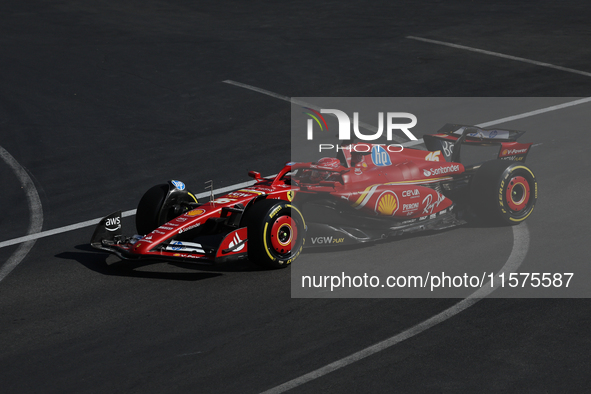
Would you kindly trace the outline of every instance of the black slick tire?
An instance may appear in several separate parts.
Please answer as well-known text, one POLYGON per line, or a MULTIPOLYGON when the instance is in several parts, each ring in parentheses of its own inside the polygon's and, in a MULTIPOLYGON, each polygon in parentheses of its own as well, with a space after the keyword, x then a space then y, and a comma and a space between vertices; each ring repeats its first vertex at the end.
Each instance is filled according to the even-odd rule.
POLYGON ((533 212, 537 199, 538 191, 536 178, 532 170, 524 164, 505 160, 494 160, 482 164, 471 181, 470 194, 471 207, 478 216, 488 224, 501 225, 515 225, 521 223, 533 212))
POLYGON ((161 210, 169 190, 168 184, 161 184, 152 187, 143 195, 138 205, 136 215, 136 227, 138 234, 143 235, 148 234, 164 223, 159 223, 159 218, 161 210))
POLYGON ((299 210, 288 201, 273 199, 266 199, 255 202, 253 206, 249 207, 245 213, 243 223, 247 226, 248 236, 248 255, 250 260, 257 265, 270 269, 285 268, 297 258, 303 249, 306 229, 304 218, 299 210))

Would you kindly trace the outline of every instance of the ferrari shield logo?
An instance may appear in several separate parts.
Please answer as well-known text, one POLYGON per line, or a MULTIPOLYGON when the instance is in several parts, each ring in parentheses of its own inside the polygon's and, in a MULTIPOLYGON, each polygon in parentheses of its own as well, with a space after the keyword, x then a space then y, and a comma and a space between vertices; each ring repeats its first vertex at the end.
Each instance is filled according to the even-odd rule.
POLYGON ((295 193, 293 190, 289 190, 287 193, 287 199, 291 202, 293 200, 295 193))

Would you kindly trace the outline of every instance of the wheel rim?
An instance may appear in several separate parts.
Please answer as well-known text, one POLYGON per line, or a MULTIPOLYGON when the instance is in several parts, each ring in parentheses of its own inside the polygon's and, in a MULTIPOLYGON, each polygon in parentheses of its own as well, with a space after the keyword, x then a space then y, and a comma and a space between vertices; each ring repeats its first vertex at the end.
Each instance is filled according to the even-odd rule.
POLYGON ((527 207, 528 203, 530 199, 530 189, 528 181, 524 177, 520 176, 514 176, 509 182, 506 192, 506 198, 508 205, 510 209, 516 212, 520 211, 527 207))
POLYGON ((280 255, 288 255, 291 251, 297 239, 297 226, 294 220, 289 216, 280 216, 272 225, 270 237, 271 239, 271 245, 275 252, 280 255))

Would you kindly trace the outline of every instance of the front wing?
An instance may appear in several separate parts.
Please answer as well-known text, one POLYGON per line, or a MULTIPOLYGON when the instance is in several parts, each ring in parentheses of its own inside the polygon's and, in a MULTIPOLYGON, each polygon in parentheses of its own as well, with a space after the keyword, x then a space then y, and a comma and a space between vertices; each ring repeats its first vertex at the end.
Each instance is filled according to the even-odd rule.
POLYGON ((176 240, 172 237, 154 246, 147 252, 141 253, 137 252, 139 246, 143 243, 151 243, 151 241, 139 235, 127 236, 123 235, 121 216, 121 211, 117 211, 105 217, 99 222, 91 239, 91 246, 96 249, 102 250, 116 255, 120 258, 126 260, 147 260, 145 259, 191 262, 205 264, 212 264, 232 260, 247 258, 248 249, 247 228, 243 227, 224 234, 202 237, 204 241, 198 240, 186 241, 176 240))

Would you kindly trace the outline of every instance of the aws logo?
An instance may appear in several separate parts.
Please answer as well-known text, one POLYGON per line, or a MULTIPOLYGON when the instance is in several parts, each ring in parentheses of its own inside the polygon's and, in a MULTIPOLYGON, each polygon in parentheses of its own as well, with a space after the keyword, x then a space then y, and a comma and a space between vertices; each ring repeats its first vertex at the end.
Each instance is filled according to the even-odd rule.
POLYGON ((105 225, 105 229, 110 232, 115 231, 120 229, 121 227, 120 217, 113 217, 107 219, 105 225))

